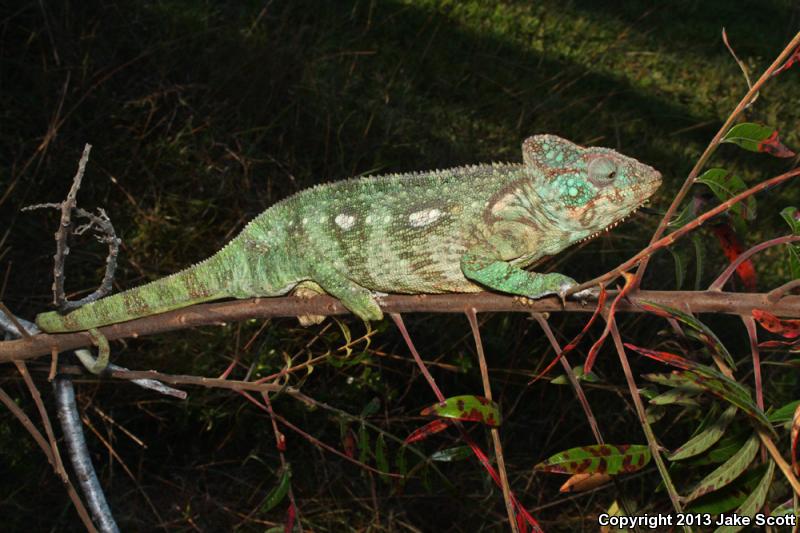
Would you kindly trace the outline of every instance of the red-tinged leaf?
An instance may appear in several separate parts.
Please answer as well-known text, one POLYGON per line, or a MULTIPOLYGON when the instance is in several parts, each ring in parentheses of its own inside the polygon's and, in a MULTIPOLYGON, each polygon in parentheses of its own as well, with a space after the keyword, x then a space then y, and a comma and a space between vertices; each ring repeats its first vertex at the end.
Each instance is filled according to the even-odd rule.
POLYGON ((800 435, 800 406, 799 404, 794 413, 792 421, 792 427, 790 432, 791 446, 791 454, 792 466, 796 476, 800 476, 800 465, 798 461, 798 438, 800 435))
POLYGON ((700 366, 700 364, 675 354, 669 352, 653 350, 641 347, 628 343, 624 343, 624 346, 642 355, 673 366, 686 370, 694 369, 700 366))
POLYGON ((442 431, 453 425, 454 420, 436 419, 415 430, 404 439, 404 444, 408 444, 426 439, 432 435, 442 431))
MULTIPOLYGON (((724 254, 730 263, 734 261, 744 252, 744 247, 736 234, 729 224, 723 223, 710 226, 721 245, 724 254)), ((756 291, 757 279, 755 269, 751 260, 747 259, 737 266, 736 271, 737 276, 742 282, 747 291, 752 292, 756 291)))
POLYGON ((800 320, 794 319, 781 319, 767 311, 758 309, 753 309, 752 314, 753 318, 765 329, 772 333, 778 334, 788 339, 794 339, 800 337, 800 320))
POLYGON ((779 341, 775 340, 769 341, 765 341, 758 344, 758 348, 776 348, 780 349, 785 348, 789 348, 790 351, 795 352, 800 350, 800 339, 792 341, 779 341))
POLYGON ((598 353, 602 347, 610 331, 611 326, 615 319, 616 306, 621 299, 624 298, 633 287, 634 275, 624 271, 622 274, 625 280, 625 284, 611 304, 608 315, 606 319, 606 324, 603 332, 600 337, 593 345, 590 350, 584 365, 584 374, 590 374, 598 353))
POLYGON ((296 509, 294 504, 290 504, 289 508, 287 510, 286 525, 285 523, 284 533, 291 533, 294 529, 294 525, 296 517, 296 509))
POLYGON ((617 445, 603 444, 578 447, 557 453, 535 466, 535 470, 556 473, 574 474, 583 473, 600 473, 612 475, 635 472, 648 464, 651 457, 649 448, 645 445, 617 445))
POLYGON ((348 427, 343 438, 343 446, 344 452, 348 457, 353 458, 355 457, 356 445, 356 437, 354 432, 348 427))
POLYGON ((499 427, 501 420, 500 411, 498 405, 494 402, 482 396, 470 395, 463 395, 446 399, 443 404, 437 403, 422 410, 421 416, 435 416, 463 421, 480 422, 493 427, 499 427))
POLYGON ((560 353, 535 377, 527 384, 530 385, 537 381, 542 377, 547 374, 560 359, 577 347, 577 346, 591 326, 592 326, 600 312, 604 307, 607 296, 607 292, 604 286, 602 284, 599 293, 597 305, 590 319, 578 335, 562 349, 560 353))
POLYGON ((736 144, 745 149, 750 151, 767 153, 777 157, 792 157, 796 154, 781 143, 779 139, 777 130, 770 126, 752 123, 741 123, 734 126, 726 133, 721 142, 727 142, 736 144))
POLYGON ((760 142, 758 146, 758 151, 770 154, 775 157, 786 158, 794 157, 796 153, 781 143, 779 139, 778 131, 776 129, 770 136, 770 137, 760 142))
POLYGON ((772 77, 776 76, 786 70, 792 67, 796 63, 800 62, 800 47, 798 47, 784 63, 771 74, 772 77))
POLYGON ((604 473, 581 473, 572 475, 559 489, 559 492, 564 493, 568 493, 583 492, 594 489, 608 482, 612 479, 611 475, 604 473))
POLYGON ((687 334, 700 341, 704 344, 712 351, 725 360, 730 367, 735 370, 736 366, 732 356, 711 329, 693 316, 689 314, 669 306, 643 300, 638 300, 636 305, 645 310, 664 318, 673 318, 690 327, 694 332, 688 330, 687 334))

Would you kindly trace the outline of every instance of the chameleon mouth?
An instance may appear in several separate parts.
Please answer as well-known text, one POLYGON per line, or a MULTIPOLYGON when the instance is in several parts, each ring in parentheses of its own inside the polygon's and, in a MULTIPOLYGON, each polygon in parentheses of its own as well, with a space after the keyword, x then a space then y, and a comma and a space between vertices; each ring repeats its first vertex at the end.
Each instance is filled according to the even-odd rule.
POLYGON ((578 244, 590 240, 594 239, 604 233, 608 232, 631 217, 641 208, 645 205, 649 203, 649 199, 650 198, 646 199, 627 214, 621 218, 613 222, 604 228, 593 233, 577 241, 578 244))

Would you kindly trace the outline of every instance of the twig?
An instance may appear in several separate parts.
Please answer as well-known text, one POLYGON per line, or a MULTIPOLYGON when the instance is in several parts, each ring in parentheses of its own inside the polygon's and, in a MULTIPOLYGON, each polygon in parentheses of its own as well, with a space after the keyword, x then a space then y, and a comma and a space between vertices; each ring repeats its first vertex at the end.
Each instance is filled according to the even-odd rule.
MULTIPOLYGON (((509 525, 513 533, 519 532, 506 470, 501 440, 498 428, 490 428, 497 464, 501 482, 501 488, 509 521, 509 525)), ((470 308, 466 313, 472 332, 476 348, 483 385, 484 391, 484 396, 491 401, 492 397, 491 385, 489 379, 489 375, 476 315, 474 308, 470 308)))
MULTIPOLYGON (((219 325, 248 319, 280 316, 321 315, 342 315, 350 313, 335 299, 328 296, 318 296, 311 299, 292 297, 260 298, 202 304, 104 327, 98 330, 109 340, 136 337, 206 325, 219 325)), ((381 306, 385 312, 462 313, 472 306, 479 312, 501 311, 512 312, 593 312, 595 308, 568 300, 564 306, 557 297, 539 299, 524 305, 511 296, 492 293, 471 293, 416 296, 394 295, 382 298, 381 306)), ((800 317, 800 295, 788 295, 776 302, 768 301, 766 293, 737 293, 702 291, 639 291, 618 305, 617 312, 644 312, 635 305, 640 299, 671 306, 679 302, 684 309, 696 313, 710 312, 737 315, 750 312, 754 308, 770 307, 774 314, 787 317, 800 317)), ((41 334, 25 339, 0 342, 0 363, 18 359, 28 359, 42 355, 49 355, 53 348, 62 351, 93 345, 87 332, 60 334, 41 334)), ((609 299, 613 299, 616 291, 609 291, 609 299)))
POLYGON ((397 326, 419 368, 425 378, 428 382, 435 395, 440 403, 445 403, 445 397, 436 384, 435 380, 428 370, 410 338, 401 316, 399 313, 391 313, 391 317, 397 326))
POLYGON ((785 295, 795 289, 800 288, 800 279, 796 279, 788 282, 770 291, 767 295, 767 299, 770 303, 774 303, 779 301, 785 295))
POLYGON ((800 241, 800 235, 787 235, 760 243, 752 247, 741 254, 732 262, 727 267, 709 286, 707 290, 716 291, 721 290, 724 285, 741 263, 747 260, 753 255, 763 250, 773 246, 800 241))
MULTIPOLYGON (((762 86, 784 62, 800 44, 800 32, 798 32, 773 62, 749 90, 725 121, 704 151, 692 169, 664 215, 650 241, 651 246, 661 238, 678 207, 695 181, 699 173, 718 146, 722 138, 741 113, 747 108, 762 86)), ((649 258, 645 257, 636 273, 635 287, 638 286, 647 267, 649 258)))
POLYGON ((58 415, 64 436, 68 443, 68 453, 73 468, 81 485, 94 521, 102 532, 118 532, 119 529, 114 519, 89 457, 90 457, 81 422, 77 414, 77 408, 73 386, 71 380, 63 377, 56 377, 54 385, 58 406, 58 415))
MULTIPOLYGON (((610 330, 628 386, 635 409, 649 446, 653 460, 655 461, 663 482, 676 513, 680 514, 683 512, 680 497, 674 485, 661 455, 661 448, 657 441, 647 418, 644 406, 620 337, 616 324, 612 322, 610 330)), ((687 533, 692 530, 684 524, 683 528, 687 533)))

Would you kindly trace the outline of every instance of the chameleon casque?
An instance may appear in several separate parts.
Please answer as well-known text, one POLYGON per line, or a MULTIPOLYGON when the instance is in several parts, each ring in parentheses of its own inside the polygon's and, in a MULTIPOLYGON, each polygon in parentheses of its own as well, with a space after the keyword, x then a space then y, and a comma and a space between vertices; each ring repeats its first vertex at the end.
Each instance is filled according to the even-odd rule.
MULTIPOLYGON (((577 282, 559 273, 544 274, 524 270, 535 263, 616 224, 643 204, 661 184, 661 174, 653 168, 607 148, 583 147, 553 135, 536 135, 523 141, 523 163, 474 165, 441 170, 351 179, 315 186, 276 203, 250 222, 238 236, 207 260, 154 282, 93 302, 64 315, 52 311, 37 315, 36 323, 45 332, 79 331, 139 318, 211 300, 263 296, 331 294, 362 320, 380 320, 383 315, 376 299, 382 293, 426 294, 476 292, 487 289, 533 298, 563 293, 577 282)), ((300 317, 309 323, 316 317, 300 317)))

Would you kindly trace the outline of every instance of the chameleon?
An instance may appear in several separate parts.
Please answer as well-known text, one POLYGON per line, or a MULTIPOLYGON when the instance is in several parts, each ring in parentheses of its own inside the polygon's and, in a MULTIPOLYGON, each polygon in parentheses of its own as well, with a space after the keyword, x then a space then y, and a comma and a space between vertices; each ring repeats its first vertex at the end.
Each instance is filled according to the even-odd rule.
MULTIPOLYGON (((526 269, 576 243, 616 225, 646 202, 661 184, 661 174, 652 167, 607 148, 581 146, 552 134, 529 136, 522 144, 523 162, 469 165, 440 170, 355 178, 313 186, 272 205, 246 225, 238 235, 211 257, 186 269, 138 287, 97 300, 65 314, 54 311, 38 314, 36 324, 48 333, 86 330, 181 308, 202 302, 228 298, 275 297, 292 293, 304 298, 325 293, 339 299, 344 307, 365 321, 382 320, 379 298, 388 293, 415 294, 471 293, 488 289, 533 299, 552 294, 563 296, 576 280, 557 272, 539 273, 526 269)), ((318 322, 322 317, 299 317, 304 324, 318 322)))

